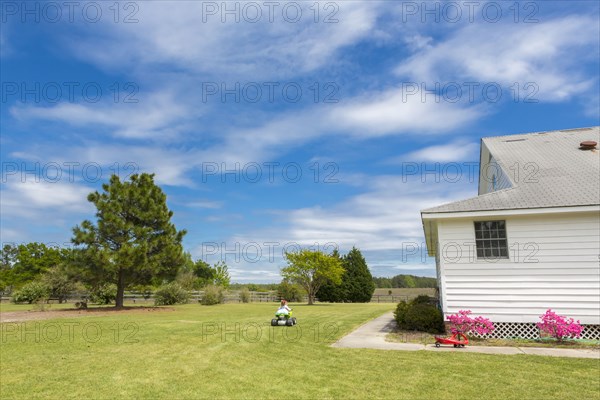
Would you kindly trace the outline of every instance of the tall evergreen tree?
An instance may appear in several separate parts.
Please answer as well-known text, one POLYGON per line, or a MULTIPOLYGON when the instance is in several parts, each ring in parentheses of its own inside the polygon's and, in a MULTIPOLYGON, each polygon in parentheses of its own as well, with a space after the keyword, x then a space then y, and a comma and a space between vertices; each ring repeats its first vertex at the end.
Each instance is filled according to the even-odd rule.
POLYGON ((117 285, 116 308, 123 307, 124 290, 131 285, 148 284, 158 278, 174 278, 180 265, 185 261, 181 244, 185 231, 177 231, 171 220, 173 213, 167 207, 165 194, 154 182, 154 174, 132 175, 130 181, 121 182, 117 175, 111 176, 109 184, 103 184, 103 193, 93 192, 87 197, 96 207, 97 225, 87 220, 73 229, 74 233, 73 242, 84 247, 82 251, 87 270, 84 275, 93 284, 112 282, 117 285))
POLYGON ((361 253, 357 248, 353 247, 349 253, 341 258, 342 265, 345 271, 339 284, 328 281, 321 286, 317 295, 320 301, 337 302, 369 302, 375 289, 373 278, 361 253))
POLYGON ((342 285, 344 296, 344 300, 348 302, 370 302, 375 288, 372 276, 364 258, 361 253, 357 248, 353 247, 351 251, 343 258, 343 265, 346 271, 342 279, 342 285))

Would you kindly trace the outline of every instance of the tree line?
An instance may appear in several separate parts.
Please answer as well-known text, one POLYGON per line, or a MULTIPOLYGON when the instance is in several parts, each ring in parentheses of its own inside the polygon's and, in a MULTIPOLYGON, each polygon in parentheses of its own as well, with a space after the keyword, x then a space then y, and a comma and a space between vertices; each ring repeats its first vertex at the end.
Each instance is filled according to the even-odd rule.
POLYGON ((399 274, 390 278, 386 277, 374 277, 373 280, 374 283, 377 288, 433 288, 437 287, 437 279, 435 278, 410 275, 399 274))
MULTIPOLYGON (((111 176, 110 181, 102 185, 102 190, 90 193, 87 199, 96 207, 95 220, 85 220, 73 228, 71 241, 74 246, 70 248, 54 248, 41 243, 14 245, 7 244, 0 251, 0 291, 14 292, 13 299, 25 301, 43 297, 64 300, 73 291, 86 290, 103 302, 114 300, 117 308, 123 307, 125 290, 147 291, 158 287, 164 299, 172 298, 185 300, 185 291, 202 288, 214 293, 213 287, 226 288, 230 285, 229 269, 223 261, 211 266, 203 260, 193 260, 190 254, 183 250, 182 240, 187 231, 177 229, 171 220, 174 213, 167 207, 166 194, 154 182, 154 174, 133 174, 128 181, 121 181, 117 175, 111 176)), ((369 302, 379 278, 372 277, 364 257, 356 247, 347 254, 342 256, 336 250, 331 254, 305 249, 284 254, 288 265, 281 269, 283 281, 276 287, 281 297, 294 300, 306 293, 310 305, 316 300, 335 302, 369 302)), ((215 297, 223 298, 218 292, 215 297)))

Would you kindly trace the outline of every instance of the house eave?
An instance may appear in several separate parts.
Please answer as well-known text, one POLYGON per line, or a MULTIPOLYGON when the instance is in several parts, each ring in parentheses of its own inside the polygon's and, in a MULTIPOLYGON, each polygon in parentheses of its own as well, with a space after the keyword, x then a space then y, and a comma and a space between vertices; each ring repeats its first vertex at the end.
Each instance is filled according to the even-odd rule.
POLYGON ((585 205, 583 206, 551 207, 537 208, 511 209, 470 211, 450 212, 422 212, 421 217, 423 221, 428 220, 434 220, 456 218, 485 217, 506 216, 525 215, 566 213, 583 212, 600 212, 600 205, 585 205))

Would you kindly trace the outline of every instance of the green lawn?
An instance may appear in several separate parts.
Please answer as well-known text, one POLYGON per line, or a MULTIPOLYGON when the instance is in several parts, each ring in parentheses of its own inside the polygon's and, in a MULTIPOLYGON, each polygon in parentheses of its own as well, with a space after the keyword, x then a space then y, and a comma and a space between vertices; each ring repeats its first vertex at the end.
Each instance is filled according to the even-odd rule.
POLYGON ((391 309, 393 304, 343 304, 293 305, 299 326, 270 328, 268 323, 275 308, 274 304, 232 304, 208 307, 197 305, 176 306, 176 311, 119 313, 114 315, 27 322, 28 333, 22 338, 22 324, 3 323, 0 359, 0 398, 11 398, 298 398, 474 399, 504 399, 599 398, 600 366, 597 360, 557 358, 521 355, 511 356, 425 352, 407 352, 330 348, 330 343, 362 323, 391 309), (59 328, 63 336, 54 339, 59 328))

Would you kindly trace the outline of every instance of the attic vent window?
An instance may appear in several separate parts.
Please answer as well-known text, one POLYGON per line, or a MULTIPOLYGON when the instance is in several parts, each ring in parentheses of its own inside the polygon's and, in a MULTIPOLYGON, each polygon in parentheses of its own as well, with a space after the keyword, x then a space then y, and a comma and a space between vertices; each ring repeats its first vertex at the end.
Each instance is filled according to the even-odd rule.
POLYGON ((580 143, 580 150, 592 150, 596 149, 597 143, 598 142, 592 141, 584 141, 580 143))
POLYGON ((525 141, 528 139, 510 139, 508 140, 503 141, 505 142, 516 142, 525 141))

